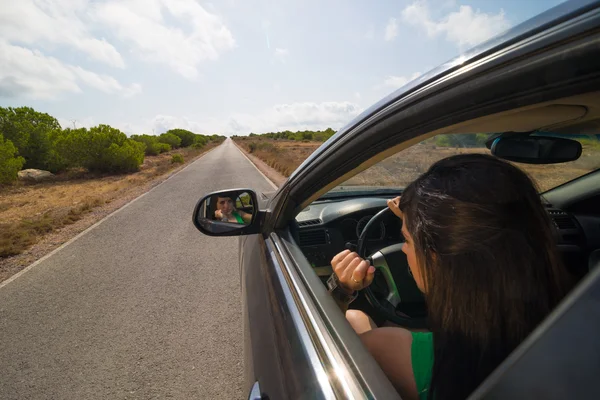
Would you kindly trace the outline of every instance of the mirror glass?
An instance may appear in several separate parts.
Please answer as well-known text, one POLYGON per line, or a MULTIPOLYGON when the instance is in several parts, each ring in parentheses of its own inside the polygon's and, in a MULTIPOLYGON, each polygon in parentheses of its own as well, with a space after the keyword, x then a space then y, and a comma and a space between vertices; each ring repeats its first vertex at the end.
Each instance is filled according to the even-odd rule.
POLYGON ((582 151, 582 147, 579 141, 555 137, 531 136, 523 137, 513 136, 511 137, 501 137, 494 139, 491 149, 491 153, 497 157, 516 162, 532 164, 549 164, 567 162, 577 160, 581 155, 582 151))
POLYGON ((254 202, 253 196, 246 190, 231 190, 214 193, 207 196, 203 199, 198 209, 196 217, 198 224, 211 233, 230 233, 241 229, 251 223, 257 212, 254 202))

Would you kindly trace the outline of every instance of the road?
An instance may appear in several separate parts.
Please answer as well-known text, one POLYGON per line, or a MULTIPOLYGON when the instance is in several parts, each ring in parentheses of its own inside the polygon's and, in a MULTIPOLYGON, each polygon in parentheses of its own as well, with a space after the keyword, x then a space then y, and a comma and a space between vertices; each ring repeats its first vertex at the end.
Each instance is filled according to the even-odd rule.
POLYGON ((0 289, 0 399, 209 399, 243 398, 243 350, 237 238, 216 238, 201 235, 191 223, 191 214, 196 201, 207 192, 234 187, 251 187, 258 191, 274 191, 272 187, 229 140, 213 150, 142 197, 131 203, 73 242, 0 289))

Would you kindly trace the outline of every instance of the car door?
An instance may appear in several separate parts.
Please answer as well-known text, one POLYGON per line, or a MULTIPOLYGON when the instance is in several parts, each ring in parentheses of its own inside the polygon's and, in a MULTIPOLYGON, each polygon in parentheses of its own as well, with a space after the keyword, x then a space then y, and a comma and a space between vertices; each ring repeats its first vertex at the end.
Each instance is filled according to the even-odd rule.
POLYGON ((599 88, 600 59, 597 50, 600 37, 597 32, 599 24, 598 1, 560 6, 488 42, 471 52, 425 75, 375 105, 337 133, 306 160, 266 204, 260 233, 240 238, 240 257, 245 339, 246 381, 248 393, 259 398, 395 398, 397 394, 378 366, 368 354, 319 280, 298 245, 294 224, 295 215, 318 197, 353 174, 400 150, 416 138, 493 114, 599 88))

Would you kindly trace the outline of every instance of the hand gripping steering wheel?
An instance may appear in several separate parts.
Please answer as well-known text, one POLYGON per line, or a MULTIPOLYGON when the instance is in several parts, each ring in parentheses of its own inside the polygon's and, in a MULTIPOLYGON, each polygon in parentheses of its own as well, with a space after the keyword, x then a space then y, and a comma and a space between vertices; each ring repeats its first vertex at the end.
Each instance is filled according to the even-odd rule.
POLYGON ((371 218, 363 230, 358 240, 357 252, 360 257, 367 260, 383 275, 387 288, 387 294, 372 290, 371 286, 364 289, 365 296, 379 316, 403 327, 415 329, 422 329, 427 327, 427 319, 423 317, 412 318, 407 316, 400 316, 395 309, 404 301, 409 300, 424 301, 422 295, 410 273, 405 255, 402 251, 402 243, 395 244, 384 248, 367 257, 367 238, 371 228, 379 226, 380 221, 393 211, 386 207, 371 218), (393 275, 390 267, 404 269, 393 275), (394 279, 394 275, 402 277, 397 283, 394 279))

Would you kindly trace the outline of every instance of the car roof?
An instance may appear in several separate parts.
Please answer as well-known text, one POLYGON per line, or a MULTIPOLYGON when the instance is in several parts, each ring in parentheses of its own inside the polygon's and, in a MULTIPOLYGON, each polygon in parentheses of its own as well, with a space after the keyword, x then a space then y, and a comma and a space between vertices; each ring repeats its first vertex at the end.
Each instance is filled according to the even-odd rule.
POLYGON ((568 20, 572 19, 593 9, 600 7, 600 0, 571 0, 550 9, 508 30, 465 52, 445 63, 416 78, 390 94, 368 108, 337 132, 323 145, 313 152, 292 174, 290 178, 306 164, 319 156, 327 147, 328 142, 334 142, 373 115, 402 98, 422 87, 448 74, 466 64, 470 64, 491 54, 544 30, 568 20))

